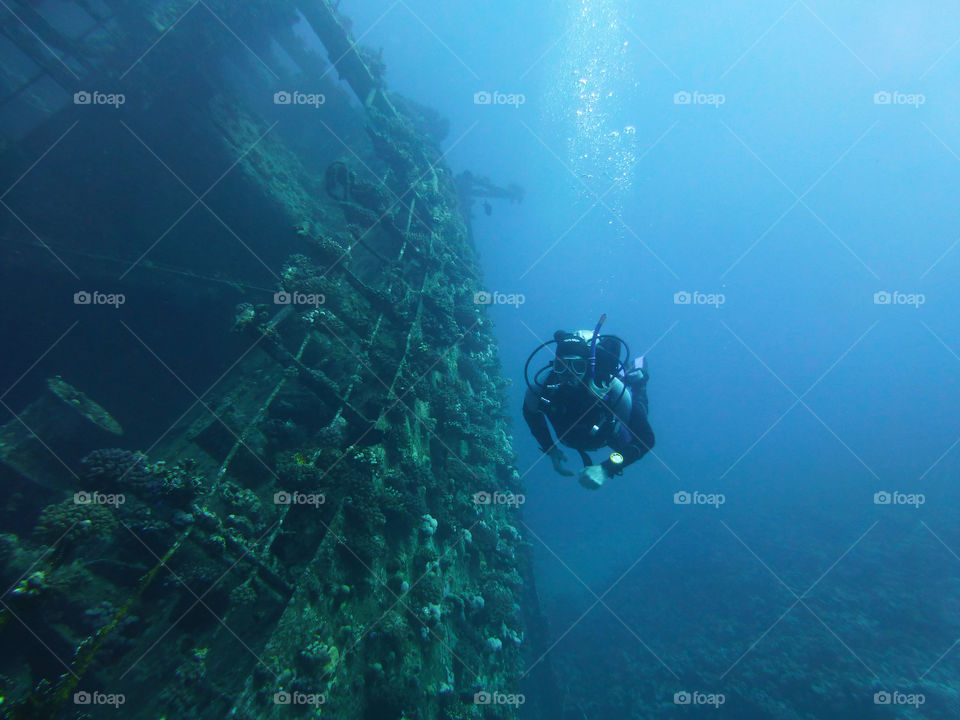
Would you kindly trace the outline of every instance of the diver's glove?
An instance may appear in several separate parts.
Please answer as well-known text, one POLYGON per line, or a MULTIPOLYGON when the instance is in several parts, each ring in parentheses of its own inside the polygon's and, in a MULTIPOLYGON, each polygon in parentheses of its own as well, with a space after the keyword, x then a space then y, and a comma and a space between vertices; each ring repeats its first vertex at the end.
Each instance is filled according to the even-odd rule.
POLYGON ((599 489, 611 476, 602 465, 593 465, 585 467, 579 475, 578 479, 581 485, 588 489, 599 489))
POLYGON ((568 469, 566 465, 567 461, 567 457, 560 448, 555 445, 545 452, 551 460, 554 470, 561 475, 569 477, 575 475, 572 471, 568 469))

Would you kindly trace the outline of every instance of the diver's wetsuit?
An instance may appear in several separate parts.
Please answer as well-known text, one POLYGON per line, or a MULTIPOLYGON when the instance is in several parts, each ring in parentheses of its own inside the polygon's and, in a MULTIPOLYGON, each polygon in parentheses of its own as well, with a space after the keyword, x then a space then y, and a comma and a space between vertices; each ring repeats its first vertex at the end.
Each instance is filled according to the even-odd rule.
POLYGON ((602 398, 595 395, 583 384, 553 386, 554 378, 548 375, 543 396, 548 401, 544 404, 539 396, 528 388, 523 405, 523 416, 531 432, 544 452, 549 452, 554 445, 547 421, 553 426, 558 442, 579 451, 586 464, 590 464, 585 451, 598 449, 606 445, 623 456, 623 461, 618 467, 608 459, 601 463, 608 476, 612 476, 641 458, 654 446, 655 437, 647 418, 648 404, 645 379, 625 385, 619 377, 612 380, 608 391, 602 398))

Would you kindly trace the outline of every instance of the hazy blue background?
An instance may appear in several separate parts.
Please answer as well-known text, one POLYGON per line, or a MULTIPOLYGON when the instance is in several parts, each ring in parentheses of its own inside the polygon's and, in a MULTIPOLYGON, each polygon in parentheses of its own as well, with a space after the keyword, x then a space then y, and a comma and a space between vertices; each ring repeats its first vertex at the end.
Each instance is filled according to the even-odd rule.
MULTIPOLYGON (((822 582, 842 582, 844 565, 870 556, 897 573, 898 591, 923 593, 950 618, 960 606, 956 480, 958 471, 960 336, 958 316, 960 133, 960 9, 934 3, 737 2, 720 6, 605 1, 444 3, 427 0, 343 0, 363 44, 384 47, 390 87, 437 109, 451 121, 449 163, 528 190, 522 206, 495 202, 491 218, 478 212, 474 227, 489 289, 526 295, 523 307, 493 307, 505 372, 514 382, 515 443, 528 488, 526 519, 537 554, 544 603, 557 636, 594 601, 577 577, 600 594, 673 523, 679 522, 648 560, 710 575, 697 552, 705 538, 745 567, 765 572, 758 558, 800 594, 869 530, 863 541, 822 582), (649 351, 651 419, 658 441, 654 453, 598 493, 589 494, 542 463, 519 414, 527 352, 558 328, 591 328, 602 311, 610 314, 606 329, 626 338, 635 352, 649 351), (676 507, 672 495, 680 489, 724 492, 728 501, 722 509, 676 507), (924 507, 876 507, 872 495, 879 490, 926 493, 924 507), (474 105, 477 90, 526 94, 520 108, 474 105), (723 307, 674 305, 675 291, 724 293, 723 307), (923 307, 874 305, 875 291, 924 293, 923 307), (677 91, 724 94, 721 107, 673 104, 677 91), (922 106, 874 104, 879 91, 924 94, 922 106), (927 576, 952 584, 932 587, 910 576, 921 563, 927 576)), ((872 668, 882 686, 915 679, 952 645, 956 620, 935 632, 941 643, 915 642, 917 656, 900 667, 872 668)), ((862 581, 849 581, 852 608, 868 616, 886 601, 862 581)), ((870 647, 854 643, 852 628, 830 628, 870 664, 870 647)), ((773 581, 781 596, 766 629, 793 600, 773 581)), ((868 637, 880 643, 897 628, 878 627, 868 637)), ((619 587, 623 606, 644 602, 619 587)), ((827 633, 822 640, 843 656, 842 643, 827 633)), ((735 638, 742 652, 761 634, 735 638)), ((731 577, 729 593, 744 592, 731 577)))

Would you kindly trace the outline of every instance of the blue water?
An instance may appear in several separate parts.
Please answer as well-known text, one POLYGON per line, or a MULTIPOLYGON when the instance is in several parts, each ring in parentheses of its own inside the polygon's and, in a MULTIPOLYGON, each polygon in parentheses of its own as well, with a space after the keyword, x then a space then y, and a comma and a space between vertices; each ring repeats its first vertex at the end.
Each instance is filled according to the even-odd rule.
POLYGON ((384 47, 390 87, 441 111, 452 123, 446 146, 450 165, 527 189, 522 205, 495 201, 489 218, 475 205, 474 231, 488 289, 525 296, 522 306, 492 306, 505 371, 513 383, 514 438, 527 493, 524 521, 536 556, 538 585, 554 644, 548 656, 564 688, 564 718, 684 717, 695 712, 741 718, 957 717, 960 622, 960 533, 957 529, 960 339, 957 320, 960 220, 956 191, 960 170, 959 10, 942 3, 737 2, 715 6, 597 0, 483 4, 343 0, 364 43, 384 47), (589 328, 606 312, 607 326, 651 362, 650 419, 658 439, 653 452, 598 492, 589 493, 544 462, 519 413, 526 355, 557 329, 589 328), (723 494, 723 505, 676 505, 677 491, 723 494), (474 104, 480 91, 524 95, 522 105, 474 104), (682 292, 698 293, 688 305, 674 302, 682 292), (893 493, 890 505, 874 502, 881 492, 893 493))

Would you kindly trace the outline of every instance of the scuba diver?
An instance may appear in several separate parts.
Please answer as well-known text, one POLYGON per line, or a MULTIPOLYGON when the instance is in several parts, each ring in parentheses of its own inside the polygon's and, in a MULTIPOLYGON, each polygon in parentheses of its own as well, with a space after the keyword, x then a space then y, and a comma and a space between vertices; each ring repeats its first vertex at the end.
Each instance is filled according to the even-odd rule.
POLYGON ((648 375, 643 356, 637 357, 629 369, 625 365, 631 355, 626 343, 615 335, 600 335, 599 330, 606 318, 604 313, 592 333, 585 330, 574 333, 558 330, 552 340, 538 346, 531 354, 525 366, 525 377, 528 387, 523 404, 523 416, 543 452, 549 456, 556 472, 565 476, 575 475, 566 465, 567 459, 558 442, 579 452, 584 465, 579 475, 579 483, 588 489, 598 489, 610 478, 641 458, 654 446, 655 437, 647 418, 648 402, 646 388, 648 375), (530 378, 528 373, 532 359, 542 350, 556 344, 554 358, 530 378), (609 447, 612 451, 607 459, 595 466, 587 452, 609 447), (549 426, 553 427, 558 441, 552 439, 549 426))

